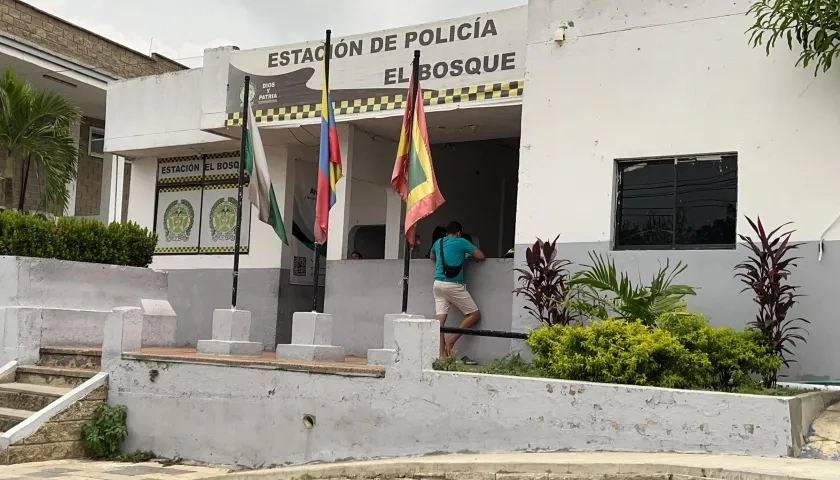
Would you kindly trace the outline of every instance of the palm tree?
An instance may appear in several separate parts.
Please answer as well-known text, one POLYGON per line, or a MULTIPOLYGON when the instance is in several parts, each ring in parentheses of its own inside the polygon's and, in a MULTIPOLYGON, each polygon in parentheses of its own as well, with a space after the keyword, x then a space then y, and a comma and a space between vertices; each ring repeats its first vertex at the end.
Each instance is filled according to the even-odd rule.
POLYGON ((22 211, 30 168, 37 165, 44 174, 47 205, 63 212, 69 201, 68 182, 75 178, 79 155, 77 143, 70 129, 81 117, 80 110, 55 93, 36 90, 31 84, 19 78, 10 67, 0 78, 0 152, 5 151, 6 155, 5 171, 0 173, 0 181, 6 202, 12 201, 15 169, 20 165, 21 179, 18 207, 22 211))

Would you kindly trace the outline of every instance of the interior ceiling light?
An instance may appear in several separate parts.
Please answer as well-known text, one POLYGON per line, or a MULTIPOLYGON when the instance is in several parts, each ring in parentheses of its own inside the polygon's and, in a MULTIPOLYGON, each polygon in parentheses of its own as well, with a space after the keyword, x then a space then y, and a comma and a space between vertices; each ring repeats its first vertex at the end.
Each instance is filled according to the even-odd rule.
POLYGON ((46 74, 45 75, 44 73, 43 78, 72 88, 77 88, 77 85, 68 81, 46 74))

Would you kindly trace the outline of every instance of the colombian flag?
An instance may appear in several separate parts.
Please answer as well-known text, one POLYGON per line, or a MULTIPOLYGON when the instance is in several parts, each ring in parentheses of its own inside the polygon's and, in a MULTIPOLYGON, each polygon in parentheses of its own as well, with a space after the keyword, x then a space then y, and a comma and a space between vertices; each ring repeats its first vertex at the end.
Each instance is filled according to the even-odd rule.
MULTIPOLYGON (((418 85, 416 98, 413 98, 411 88, 409 90, 395 165, 391 181, 393 187, 406 203, 405 233, 408 242, 412 247, 415 242, 416 224, 440 207, 445 201, 441 194, 437 184, 430 152, 426 122, 423 107, 423 93, 418 85)), ((409 85, 413 85, 413 78, 409 85)))
MULTIPOLYGON (((326 243, 329 225, 329 211, 336 202, 336 184, 342 177, 342 165, 337 132, 332 102, 328 87, 326 76, 326 70, 324 70, 322 92, 320 145, 318 177, 316 203, 316 216, 314 230, 315 243, 322 244, 326 243)), ((328 61, 327 54, 324 62, 328 61)))

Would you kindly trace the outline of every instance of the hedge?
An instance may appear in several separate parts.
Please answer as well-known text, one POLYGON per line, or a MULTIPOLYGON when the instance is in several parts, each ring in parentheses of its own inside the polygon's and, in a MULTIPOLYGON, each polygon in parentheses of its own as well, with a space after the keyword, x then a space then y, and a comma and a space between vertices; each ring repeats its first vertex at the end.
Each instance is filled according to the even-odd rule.
POLYGON ((112 223, 107 226, 100 222, 94 220, 71 218, 61 218, 55 221, 10 210, 0 211, 0 255, 48 258, 63 260, 140 267, 149 267, 157 244, 157 235, 133 223, 112 223))
POLYGON ((703 390, 736 391, 752 390, 761 386, 754 378, 780 366, 780 361, 767 346, 760 333, 751 329, 736 331, 727 327, 711 327, 702 315, 689 312, 673 312, 658 317, 655 326, 649 327, 637 321, 608 319, 587 325, 543 327, 531 333, 527 342, 534 352, 534 365, 550 378, 607 383, 703 390))

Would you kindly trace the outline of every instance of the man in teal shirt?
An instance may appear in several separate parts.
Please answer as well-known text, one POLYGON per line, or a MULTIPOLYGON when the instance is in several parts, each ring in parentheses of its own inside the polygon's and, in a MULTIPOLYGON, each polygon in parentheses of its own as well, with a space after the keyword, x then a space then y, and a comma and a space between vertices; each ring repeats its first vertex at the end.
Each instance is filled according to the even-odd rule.
MULTIPOLYGON (((450 305, 455 305, 465 316, 460 326, 462 328, 473 328, 481 319, 480 311, 467 290, 464 281, 464 262, 468 255, 479 261, 485 260, 485 255, 470 242, 462 237, 462 228, 460 222, 454 221, 448 224, 446 228, 446 236, 433 243, 430 254, 431 261, 435 261, 436 265, 433 288, 436 311, 436 318, 444 327, 448 314, 450 305)), ((443 358, 451 354, 460 334, 452 335, 447 340, 442 332, 440 338, 440 357, 443 358)))

